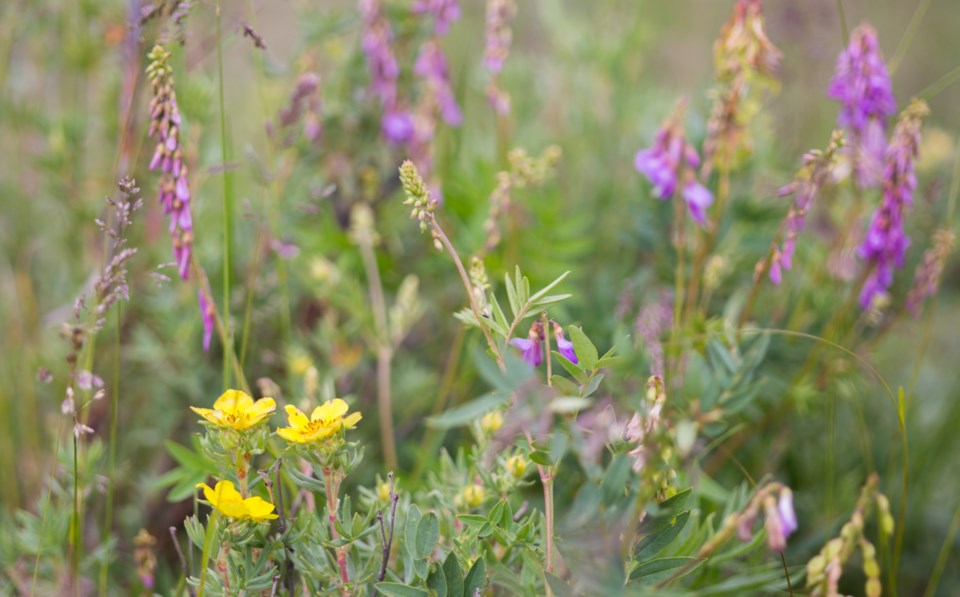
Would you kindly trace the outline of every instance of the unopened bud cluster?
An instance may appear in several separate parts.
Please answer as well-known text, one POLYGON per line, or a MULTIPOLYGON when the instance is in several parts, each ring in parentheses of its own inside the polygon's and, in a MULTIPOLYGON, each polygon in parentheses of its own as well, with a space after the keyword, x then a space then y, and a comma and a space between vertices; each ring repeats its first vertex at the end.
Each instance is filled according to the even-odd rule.
POLYGON ((419 221, 421 232, 426 232, 432 219, 435 205, 431 200, 430 193, 423 179, 411 161, 405 160, 399 169, 401 185, 408 198, 403 203, 412 207, 411 218, 419 221))

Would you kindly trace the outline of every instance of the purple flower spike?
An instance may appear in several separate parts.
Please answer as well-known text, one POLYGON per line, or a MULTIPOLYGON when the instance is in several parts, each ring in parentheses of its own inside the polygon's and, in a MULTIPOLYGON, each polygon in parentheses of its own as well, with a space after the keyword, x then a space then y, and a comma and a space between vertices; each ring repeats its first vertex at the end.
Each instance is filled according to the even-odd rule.
POLYGON ((417 0, 412 7, 412 11, 417 14, 428 13, 432 14, 435 20, 434 30, 437 36, 443 36, 448 33, 450 25, 461 17, 461 10, 458 0, 417 0))
POLYGON ((214 318, 214 310, 212 304, 208 303, 202 289, 198 294, 199 309, 200 309, 204 331, 203 336, 203 347, 204 351, 209 351, 210 346, 215 323, 214 318))
POLYGON ((883 186, 883 200, 874 215, 870 227, 857 253, 864 260, 873 264, 874 268, 864 285, 860 297, 860 304, 863 309, 870 309, 876 297, 891 287, 895 268, 902 267, 906 250, 911 243, 904 230, 904 215, 907 207, 912 205, 914 191, 916 187, 915 161, 919 153, 922 123, 930 110, 922 100, 913 100, 901 115, 886 155, 883 186))
POLYGON ((674 113, 664 124, 656 136, 653 146, 636 152, 634 162, 635 168, 647 177, 653 187, 653 195, 662 200, 667 200, 673 197, 678 186, 682 184, 682 197, 686 202, 692 218, 701 225, 706 224, 706 210, 713 202, 713 195, 696 179, 696 170, 700 164, 700 158, 695 148, 686 142, 682 122, 686 101, 681 99, 677 104, 674 113))
POLYGON ((542 362, 542 346, 539 339, 521 338, 514 338, 509 341, 509 344, 521 350, 521 355, 524 360, 528 362, 531 366, 536 367, 542 362))
POLYGON ((448 67, 446 57, 438 42, 434 40, 425 43, 422 47, 414 67, 414 74, 425 79, 430 90, 434 95, 442 117, 447 124, 453 126, 459 126, 462 121, 462 114, 450 84, 448 67))
POLYGON ((402 144, 407 143, 413 139, 415 131, 415 126, 413 117, 409 112, 401 111, 392 111, 384 114, 381 121, 381 128, 385 138, 391 143, 396 144, 402 144))
POLYGON ((397 101, 397 81, 399 74, 399 67, 392 48, 393 34, 389 23, 383 14, 379 0, 359 0, 359 7, 363 21, 362 44, 371 78, 370 89, 373 95, 379 98, 383 107, 389 112, 395 108, 397 101))
POLYGON ((572 363, 578 364, 578 358, 575 352, 573 343, 565 338, 562 327, 558 324, 554 322, 553 329, 554 337, 558 351, 561 355, 572 363))
POLYGON ((835 72, 828 89, 828 96, 842 103, 837 122, 850 133, 850 149, 858 185, 862 188, 873 186, 880 178, 886 142, 886 119, 896 112, 896 104, 887 67, 880 51, 876 32, 869 24, 862 24, 852 32, 849 45, 839 56, 835 72))

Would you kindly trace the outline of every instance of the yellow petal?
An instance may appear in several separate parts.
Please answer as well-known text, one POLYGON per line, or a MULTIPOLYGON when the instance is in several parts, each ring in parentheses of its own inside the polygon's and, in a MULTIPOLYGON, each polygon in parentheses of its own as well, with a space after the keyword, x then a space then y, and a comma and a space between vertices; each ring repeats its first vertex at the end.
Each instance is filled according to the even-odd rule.
POLYGON ((259 497, 255 496, 247 499, 243 502, 249 513, 250 518, 255 521, 269 520, 278 518, 277 514, 273 513, 275 506, 259 497))
POLYGON ((254 403, 250 408, 247 414, 248 416, 247 427, 255 425, 271 415, 275 410, 276 406, 275 401, 271 398, 261 398, 254 403))
POLYGON ((339 428, 335 426, 318 426, 317 428, 303 434, 304 440, 306 442, 315 442, 326 438, 334 434, 339 428))
POLYGON ((316 421, 320 420, 329 421, 343 416, 349 409, 347 403, 341 399, 337 398, 326 402, 316 408, 311 415, 311 420, 316 421))
POLYGON ((350 429, 354 427, 362 418, 362 414, 359 412, 354 412, 344 418, 342 424, 345 429, 350 429))
POLYGON ((221 412, 210 409, 194 407, 189 407, 196 413, 208 421, 216 425, 223 425, 221 412))
POLYGON ((199 483, 194 487, 203 489, 204 496, 206 500, 212 504, 215 498, 215 494, 212 488, 211 488, 205 483, 199 483))
POLYGON ((293 443, 304 443, 303 435, 295 429, 290 427, 284 428, 278 428, 276 431, 278 435, 287 441, 293 443))
POLYGON ((309 424, 309 420, 304 413, 294 406, 288 404, 285 408, 290 426, 294 429, 301 430, 309 424))
POLYGON ((214 409, 220 411, 232 413, 245 410, 253 405, 253 399, 247 394, 241 391, 230 389, 221 395, 214 404, 214 409))

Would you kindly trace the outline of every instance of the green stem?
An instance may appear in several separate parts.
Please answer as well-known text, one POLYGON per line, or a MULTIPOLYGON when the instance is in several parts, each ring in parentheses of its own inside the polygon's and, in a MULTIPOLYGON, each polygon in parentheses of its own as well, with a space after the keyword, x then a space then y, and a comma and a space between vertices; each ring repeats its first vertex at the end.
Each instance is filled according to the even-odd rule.
POLYGON ((960 529, 960 505, 958 505, 955 511, 948 531, 940 550, 934 569, 931 574, 929 582, 924 593, 924 597, 933 597, 947 563, 955 537, 960 529))
POLYGON ((842 4, 842 0, 836 0, 838 14, 840 22, 844 48, 849 44, 849 29, 846 18, 844 9, 842 4))
MULTIPOLYGON (((116 325, 114 340, 113 374, 111 402, 111 415, 109 437, 108 475, 109 482, 106 498, 105 512, 102 536, 104 542, 110 534, 112 527, 113 516, 114 496, 116 488, 116 451, 119 405, 119 362, 122 316, 122 303, 117 302, 116 325)), ((109 559, 105 558, 100 569, 100 595, 106 595, 109 581, 109 559)))
POLYGON ((895 73, 916 35, 919 25, 933 0, 921 0, 914 12, 906 29, 903 37, 888 65, 889 72, 891 76, 895 73))
POLYGON ((216 1, 216 21, 217 59, 218 65, 221 148, 223 183, 223 314, 225 333, 225 340, 223 364, 223 384, 225 389, 231 386, 231 367, 230 356, 233 352, 233 341, 230 323, 230 280, 232 247, 233 207, 232 177, 228 167, 229 152, 228 148, 223 68, 222 33, 221 21, 222 17, 221 0, 216 1))
POLYGON ((203 597, 204 593, 206 576, 211 549, 215 533, 215 529, 219 519, 219 512, 214 508, 208 520, 204 540, 200 564, 201 568, 197 597, 203 597))

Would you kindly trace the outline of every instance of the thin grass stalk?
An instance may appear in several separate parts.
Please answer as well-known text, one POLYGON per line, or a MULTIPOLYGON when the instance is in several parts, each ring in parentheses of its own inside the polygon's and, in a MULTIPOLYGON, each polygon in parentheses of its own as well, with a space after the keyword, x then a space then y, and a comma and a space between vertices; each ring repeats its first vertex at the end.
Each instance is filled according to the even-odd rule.
POLYGON ((914 11, 909 22, 902 38, 893 56, 888 63, 889 74, 892 76, 897 69, 914 39, 918 30, 919 25, 933 1, 931 0, 921 0, 914 11))
POLYGON ((225 104, 224 78, 223 74, 222 11, 221 0, 216 1, 216 35, 218 74, 218 90, 220 113, 221 150, 223 185, 223 302, 224 339, 223 384, 225 389, 231 386, 231 369, 230 356, 233 352, 233 341, 230 323, 230 277, 232 257, 233 201, 232 176, 227 167, 229 156, 225 104))
POLYGON ((947 533, 944 539, 928 584, 924 592, 924 597, 934 597, 941 577, 945 569, 956 536, 960 528, 960 503, 955 510, 947 533))
MULTIPOLYGON (((119 373, 119 360, 121 340, 122 308, 122 303, 117 303, 116 308, 116 327, 114 337, 114 349, 110 428, 109 432, 108 479, 109 479, 106 500, 102 535, 102 540, 106 541, 112 529, 113 519, 114 497, 116 489, 116 452, 119 406, 119 388, 120 384, 119 373)), ((109 582, 109 559, 105 558, 100 568, 99 585, 100 595, 106 595, 109 582)))

